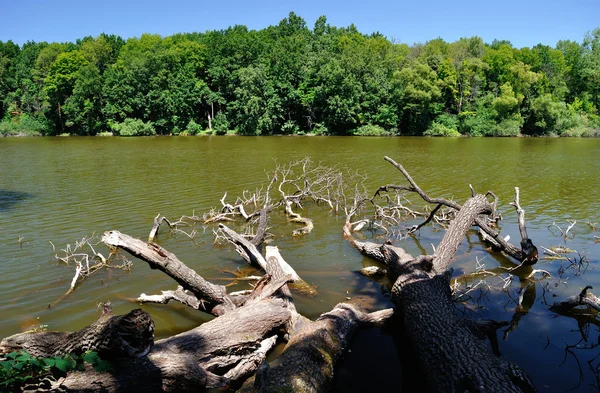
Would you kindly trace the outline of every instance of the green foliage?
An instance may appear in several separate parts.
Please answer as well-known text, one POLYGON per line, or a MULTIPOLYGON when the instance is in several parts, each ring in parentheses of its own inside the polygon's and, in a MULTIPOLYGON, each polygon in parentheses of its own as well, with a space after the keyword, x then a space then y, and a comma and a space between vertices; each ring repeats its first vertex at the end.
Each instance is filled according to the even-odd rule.
POLYGON ((486 113, 476 113, 472 112, 468 113, 462 112, 464 113, 461 130, 463 134, 476 137, 481 136, 488 136, 493 135, 493 131, 497 123, 486 113))
POLYGON ((519 136, 521 129, 523 125, 523 118, 517 114, 502 120, 493 128, 493 136, 499 136, 503 137, 512 136, 519 136))
POLYGON ((194 120, 195 119, 190 119, 190 120, 187 125, 185 130, 188 135, 196 135, 202 133, 203 129, 201 125, 197 124, 194 120))
POLYGON ((111 125, 112 130, 118 135, 123 136, 149 136, 156 135, 155 126, 150 122, 144 122, 139 119, 126 118, 123 122, 119 123, 115 123, 111 125))
POLYGON ((216 135, 226 135, 230 128, 230 124, 228 120, 226 115, 222 112, 219 112, 215 117, 212 122, 212 127, 216 135))
POLYGON ((23 388, 25 384, 30 383, 43 376, 50 374, 56 377, 62 376, 69 371, 78 370, 84 370, 86 363, 90 365, 98 372, 105 372, 113 369, 111 363, 100 358, 96 352, 88 351, 81 355, 71 354, 65 356, 48 358, 37 358, 24 351, 14 351, 7 354, 4 358, 0 358, 0 391, 19 391, 23 388))
POLYGON ((322 136, 328 135, 329 133, 328 129, 327 128, 324 124, 320 123, 315 123, 310 131, 310 134, 322 136))
POLYGON ((445 113, 437 117, 435 121, 431 125, 424 133, 424 135, 429 136, 456 137, 461 135, 458 130, 459 122, 457 116, 445 113))
POLYGON ((291 120, 287 120, 283 125, 281 131, 282 134, 297 134, 301 131, 300 130, 299 126, 293 121, 291 120))
POLYGON ((550 94, 545 94, 533 100, 531 104, 531 121, 535 129, 536 133, 543 134, 559 134, 565 129, 577 126, 575 116, 569 112, 564 101, 559 101, 550 94))
POLYGON ((392 133, 377 125, 368 124, 357 128, 353 131, 353 135, 358 136, 388 136, 392 135, 392 133))
POLYGON ((38 119, 33 116, 26 114, 24 114, 13 118, 7 118, 0 122, 0 135, 7 136, 25 135, 26 136, 37 136, 45 134, 47 130, 47 126, 43 121, 38 119))
POLYGON ((566 130, 559 135, 562 137, 600 137, 600 128, 597 128, 583 126, 570 128, 566 130))
POLYGON ((380 133, 360 126, 376 126, 403 135, 464 135, 481 136, 529 134, 548 135, 596 127, 600 104, 600 28, 586 34, 582 42, 560 41, 555 48, 543 45, 517 49, 507 41, 495 41, 487 45, 480 37, 462 38, 452 43, 437 39, 411 46, 390 41, 380 34, 361 34, 354 25, 343 28, 331 26, 325 16, 319 17, 311 31, 301 17, 292 12, 286 18, 262 30, 251 30, 238 24, 225 30, 178 34, 166 37, 148 34, 126 40, 114 35, 81 38, 74 43, 26 43, 20 47, 9 41, 0 43, 0 128, 3 135, 20 134, 24 128, 44 134, 96 135, 111 125, 116 125, 115 133, 122 135, 193 135, 205 133, 195 121, 217 112, 221 118, 213 120, 215 133, 224 134, 233 129, 243 135, 302 134, 335 134, 380 133), (129 119, 151 120, 151 125, 128 124, 129 119), (39 125, 28 125, 26 120, 13 121, 15 117, 38 120, 39 125), (445 114, 455 116, 459 120, 448 123, 445 114))

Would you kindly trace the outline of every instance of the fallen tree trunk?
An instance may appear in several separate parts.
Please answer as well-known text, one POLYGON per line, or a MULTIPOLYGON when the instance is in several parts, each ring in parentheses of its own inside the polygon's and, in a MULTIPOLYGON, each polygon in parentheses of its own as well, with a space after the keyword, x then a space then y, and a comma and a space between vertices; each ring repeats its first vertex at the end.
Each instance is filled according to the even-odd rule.
POLYGON ((366 313, 356 306, 349 304, 338 304, 333 310, 322 315, 314 322, 305 320, 292 336, 281 355, 274 361, 269 364, 264 364, 258 371, 254 378, 249 379, 239 391, 245 393, 255 392, 266 393, 289 392, 324 393, 328 391, 333 377, 336 364, 348 348, 353 335, 360 326, 380 326, 393 316, 393 309, 388 309, 371 313, 366 313))
MULTIPOLYGON (((524 221, 524 213, 519 205, 518 187, 515 201, 513 204, 516 208, 519 215, 519 226, 521 234, 525 236, 522 240, 526 248, 520 250, 509 242, 504 238, 488 224, 489 219, 482 217, 475 217, 474 224, 478 226, 488 239, 496 245, 499 249, 520 262, 526 261, 526 264, 535 264, 537 261, 537 254, 529 256, 533 250, 533 244, 529 238, 529 244, 527 240, 524 221)), ((400 171, 410 184, 410 186, 387 185, 379 188, 375 195, 379 195, 383 191, 387 191, 391 189, 400 190, 404 190, 416 193, 428 203, 445 206, 460 211, 462 207, 458 203, 442 198, 432 198, 419 187, 402 165, 398 164, 392 159, 386 156, 384 159, 400 171)), ((491 208, 495 214, 496 201, 491 208)), ((495 222, 498 217, 493 217, 491 221, 495 222)), ((493 193, 489 192, 485 195, 491 195, 495 197, 493 193)), ((431 214, 426 221, 427 223, 431 218, 431 214)), ((423 224, 416 226, 416 228, 420 228, 423 224)), ((439 208, 437 206, 434 212, 439 208)))
POLYGON ((503 392, 532 392, 536 391, 532 381, 520 367, 493 354, 481 339, 481 334, 473 331, 473 325, 458 317, 453 306, 450 290, 450 274, 445 273, 466 233, 479 215, 492 212, 491 205, 483 195, 477 195, 467 200, 453 221, 430 259, 423 260, 419 263, 407 263, 403 273, 396 281, 392 290, 393 300, 401 311, 406 333, 418 353, 419 361, 431 391, 440 392, 486 391, 503 392))
POLYGON ((450 274, 447 270, 461 242, 472 225, 486 226, 484 216, 496 210, 484 195, 474 195, 461 206, 453 202, 431 198, 421 190, 402 167, 386 157, 410 182, 412 186, 403 188, 418 193, 429 203, 445 204, 458 210, 447 231, 432 255, 423 255, 412 259, 401 249, 386 244, 380 245, 359 242, 353 238, 350 229, 350 217, 347 217, 344 235, 362 253, 388 265, 396 279, 392 289, 392 300, 398 307, 407 337, 415 348, 420 366, 424 374, 428 390, 434 392, 491 391, 498 392, 532 392, 537 391, 531 380, 520 367, 495 355, 481 339, 493 334, 487 328, 482 330, 471 321, 459 318, 453 305, 450 288, 450 274))
MULTIPOLYGON (((110 372, 99 372, 92 370, 70 372, 66 377, 53 381, 47 391, 74 392, 129 392, 133 391, 162 392, 194 391, 208 387, 224 387, 240 383, 257 369, 264 360, 267 352, 276 342, 277 332, 291 319, 291 313, 283 300, 271 298, 250 303, 189 331, 156 342, 150 352, 133 354, 120 349, 123 334, 108 337, 102 334, 89 334, 99 325, 107 325, 104 317, 90 326, 72 334, 43 332, 7 337, 0 345, 2 351, 23 349, 34 352, 36 356, 47 357, 73 350, 79 351, 88 348, 109 348, 112 352, 99 352, 110 359, 114 370, 110 372), (55 342, 48 346, 49 337, 55 342), (62 348, 58 352, 54 348, 62 348)), ((146 313, 139 309, 125 316, 111 317, 110 321, 128 319, 151 321, 146 313)), ((129 323, 128 337, 139 337, 133 332, 144 331, 143 324, 129 323)))
POLYGON ((139 357, 146 355, 154 345, 154 324, 150 316, 141 309, 136 309, 125 315, 112 316, 110 306, 105 305, 103 314, 99 319, 90 325, 76 332, 71 333, 53 332, 34 332, 17 334, 3 339, 0 343, 0 353, 8 353, 12 351, 24 350, 36 357, 48 357, 63 356, 73 353, 83 353, 87 351, 96 351, 102 358, 139 357))

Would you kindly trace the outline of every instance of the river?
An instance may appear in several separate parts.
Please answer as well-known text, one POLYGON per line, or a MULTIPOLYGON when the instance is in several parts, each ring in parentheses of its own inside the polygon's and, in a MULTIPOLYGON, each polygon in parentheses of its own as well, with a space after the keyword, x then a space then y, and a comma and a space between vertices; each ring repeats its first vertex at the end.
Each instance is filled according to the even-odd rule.
MULTIPOLYGON (((469 183, 479 192, 494 191, 500 199, 502 233, 518 244, 519 235, 514 208, 510 206, 516 186, 521 188, 521 205, 525 210, 529 235, 539 248, 565 244, 589 260, 586 270, 566 269, 565 261, 541 260, 536 267, 549 271, 553 278, 531 284, 522 300, 527 312, 515 312, 521 280, 516 276, 505 292, 492 289, 487 295, 474 291, 478 298, 458 307, 471 316, 513 321, 513 329, 499 332, 501 353, 525 368, 541 392, 598 391, 593 367, 598 365, 599 348, 585 349, 598 342, 598 328, 593 324, 581 323, 589 341, 583 341, 576 319, 550 313, 548 304, 578 293, 585 285, 595 285, 599 279, 600 244, 594 241, 600 234, 600 139, 512 138, 459 138, 261 137, 211 137, 121 138, 105 137, 41 138, 0 138, 0 322, 0 338, 44 323, 51 330, 77 330, 98 318, 97 303, 110 300, 116 313, 125 313, 138 306, 129 300, 143 293, 149 294, 176 287, 169 277, 135 260, 131 272, 116 269, 102 270, 91 276, 72 293, 57 302, 68 289, 74 273, 73 267, 57 261, 53 255, 79 239, 113 229, 141 238, 147 238, 154 216, 160 213, 170 219, 209 211, 227 191, 231 201, 245 189, 252 190, 267 182, 266 172, 282 164, 309 156, 314 162, 351 168, 368 175, 366 185, 371 193, 384 184, 404 182, 399 172, 382 159, 387 155, 403 165, 429 195, 456 199, 461 204, 470 194, 469 183), (557 226, 564 230, 575 220, 571 240, 557 236, 557 226), (598 223, 597 231, 586 223, 598 223)), ((344 218, 310 205, 302 214, 314 219, 315 231, 299 239, 290 235, 296 226, 276 217, 271 232, 283 256, 305 280, 319 288, 317 297, 296 296, 297 308, 312 319, 349 297, 373 310, 389 306, 389 287, 356 274, 361 267, 371 264, 341 238, 344 218)), ((333 390, 337 392, 389 391, 398 387, 397 379, 403 379, 400 366, 403 343, 388 330, 372 329, 360 333, 339 371, 333 390)), ((161 231, 158 242, 207 279, 226 284, 232 275, 219 270, 245 267, 233 249, 213 246, 214 237, 210 226, 192 242, 185 236, 168 237, 168 231, 161 231)), ((142 306, 155 320, 157 337, 165 337, 191 328, 212 317, 175 304, 142 306)), ((477 261, 489 269, 512 264, 505 256, 487 254, 476 235, 471 233, 459 249, 455 263, 455 275, 475 270, 477 261)), ((427 226, 414 238, 392 239, 415 256, 437 244, 443 233, 427 226)), ((486 283, 498 289, 500 279, 491 277, 486 283)), ((239 283, 230 290, 247 288, 248 283, 239 283)), ((97 252, 108 252, 99 244, 97 252)))

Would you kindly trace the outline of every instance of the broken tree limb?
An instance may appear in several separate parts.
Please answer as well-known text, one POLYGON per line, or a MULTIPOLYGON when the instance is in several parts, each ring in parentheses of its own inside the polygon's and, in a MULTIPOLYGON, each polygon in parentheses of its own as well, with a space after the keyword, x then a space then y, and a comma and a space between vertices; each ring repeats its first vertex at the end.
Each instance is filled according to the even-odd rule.
POLYGON ((182 286, 178 286, 176 290, 161 291, 161 295, 147 295, 143 293, 136 299, 136 302, 142 303, 151 303, 168 304, 172 299, 179 302, 194 309, 199 310, 207 311, 204 306, 204 302, 200 300, 192 294, 185 291, 182 286))
POLYGON ((580 294, 572 296, 562 301, 556 303, 551 306, 550 309, 552 311, 563 314, 571 310, 571 309, 583 306, 592 308, 596 311, 600 312, 600 299, 588 290, 594 288, 591 286, 586 286, 580 293, 580 294))
POLYGON ((172 228, 173 226, 169 220, 165 217, 158 214, 154 219, 153 226, 149 234, 148 241, 149 242, 153 242, 156 235, 162 222, 166 222, 169 227, 172 228))
MULTIPOLYGON (((400 171, 410 184, 410 186, 387 185, 379 188, 375 194, 375 196, 382 192, 386 192, 391 189, 408 191, 417 193, 425 202, 432 204, 443 205, 459 211, 461 207, 458 203, 442 198, 432 198, 419 187, 407 171, 403 167, 392 159, 386 156, 384 159, 400 171)), ((507 254, 522 263, 527 256, 524 252, 510 243, 505 239, 496 231, 490 227, 488 218, 479 217, 475 219, 475 223, 488 237, 492 239, 494 244, 507 254)), ((488 195, 496 196, 493 193, 489 192, 485 194, 488 195)), ((492 204, 493 210, 495 209, 492 204)))
POLYGON ((225 236, 235 247, 240 256, 252 265, 260 267, 264 271, 269 274, 273 274, 268 265, 267 259, 272 258, 276 259, 284 274, 292 276, 294 287, 304 294, 311 295, 316 295, 316 288, 303 280, 295 271, 282 257, 277 247, 273 246, 266 246, 266 256, 264 258, 254 244, 230 228, 223 224, 219 224, 219 228, 225 236))
POLYGON ((277 246, 267 246, 266 248, 265 257, 268 261, 269 258, 274 258, 278 261, 278 265, 282 267, 281 268, 284 274, 291 276, 293 282, 299 282, 303 280, 300 277, 292 267, 285 261, 281 255, 277 246))
POLYGON ((261 268, 264 271, 266 271, 266 260, 258 250, 254 244, 225 225, 221 223, 219 224, 219 228, 229 242, 235 246, 237 251, 243 259, 253 266, 261 268))
POLYGON ((300 228, 293 231, 292 234, 294 236, 299 236, 307 234, 311 232, 314 227, 313 221, 311 219, 302 217, 300 214, 293 212, 291 206, 294 202, 291 197, 285 197, 284 202, 285 200, 285 212, 288 217, 288 221, 296 223, 303 224, 304 226, 300 228))
POLYGON ((524 254, 523 258, 521 262, 525 265, 532 265, 538 262, 538 250, 531 241, 528 237, 526 229, 525 220, 525 212, 520 205, 520 191, 518 187, 515 187, 515 200, 510 204, 515 207, 518 217, 518 224, 521 237, 521 250, 524 254))
POLYGON ((147 262, 152 269, 159 269, 168 275, 184 288, 192 292, 198 300, 203 300, 207 302, 207 310, 215 315, 219 315, 236 307, 227 294, 224 286, 216 285, 207 281, 183 263, 172 253, 160 246, 154 243, 148 243, 117 231, 107 231, 102 237, 102 241, 108 246, 121 248, 134 256, 147 262))
POLYGON ((360 326, 380 326, 394 314, 392 308, 372 313, 366 313, 357 306, 343 303, 337 305, 332 311, 322 314, 315 322, 305 321, 302 327, 294 333, 279 358, 269 364, 263 364, 255 376, 246 382, 240 391, 245 393, 256 392, 266 393, 285 392, 328 392, 332 380, 336 364, 348 348, 353 335, 360 326))
POLYGON ((265 207, 259 211, 258 228, 257 226, 256 234, 250 241, 253 245, 258 246, 263 243, 264 239, 265 239, 268 222, 268 213, 271 209, 269 207, 265 207))
POLYGON ((393 281, 400 275, 404 265, 409 262, 413 261, 414 257, 406 252, 404 249, 394 246, 390 243, 378 244, 379 243, 359 241, 352 235, 351 224, 349 221, 350 217, 349 216, 343 230, 345 239, 363 255, 373 259, 385 265, 389 268, 389 272, 390 276, 393 281))

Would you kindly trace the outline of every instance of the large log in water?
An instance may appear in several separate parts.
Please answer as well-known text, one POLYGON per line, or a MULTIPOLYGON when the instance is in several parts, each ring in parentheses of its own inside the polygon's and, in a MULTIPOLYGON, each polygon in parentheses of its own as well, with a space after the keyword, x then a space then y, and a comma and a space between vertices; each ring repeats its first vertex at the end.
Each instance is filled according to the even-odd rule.
POLYGON ((25 349, 40 357, 55 356, 73 350, 100 349, 102 356, 108 356, 115 370, 109 372, 97 372, 93 370, 71 372, 65 377, 55 381, 46 390, 65 392, 166 392, 195 391, 208 387, 222 387, 242 381, 254 372, 264 360, 267 352, 275 344, 278 331, 290 320, 291 313, 282 299, 267 299, 248 304, 189 331, 156 342, 150 351, 131 353, 121 350, 122 336, 115 334, 109 337, 102 333, 108 325, 124 318, 138 320, 126 330, 129 342, 138 342, 147 330, 149 316, 141 310, 122 316, 105 318, 73 334, 43 332, 12 336, 1 341, 0 348, 4 351, 25 349), (81 341, 71 341, 79 337, 81 341))
POLYGON ((427 378, 427 383, 431 391, 442 392, 485 391, 496 392, 532 392, 536 391, 532 381, 520 367, 493 354, 481 339, 482 332, 474 331, 473 324, 458 317, 453 306, 449 284, 449 276, 446 271, 466 233, 480 215, 491 212, 491 206, 483 195, 476 195, 465 203, 440 242, 430 262, 414 264, 408 263, 405 271, 396 281, 392 290, 393 300, 401 310, 406 332, 417 351, 421 367, 427 378))
POLYGON ((393 309, 388 309, 371 313, 366 313, 356 306, 349 304, 338 304, 333 310, 322 315, 315 321, 301 320, 290 340, 286 346, 283 353, 272 363, 263 365, 254 377, 247 382, 240 391, 246 393, 254 392, 268 393, 287 392, 324 393, 328 391, 332 381, 336 364, 348 348, 352 338, 357 329, 363 326, 378 326, 386 322, 393 314, 393 309))
POLYGON ((394 276, 398 276, 392 289, 393 301, 398 307, 406 334, 414 346, 422 370, 426 377, 425 382, 430 392, 463 392, 468 391, 485 392, 532 392, 536 391, 532 381, 520 367, 495 355, 486 345, 482 338, 496 332, 479 330, 476 324, 471 321, 459 318, 453 306, 449 284, 450 275, 447 270, 461 242, 472 225, 481 220, 481 215, 492 212, 492 207, 484 195, 475 195, 463 205, 446 232, 433 255, 420 256, 411 260, 403 250, 399 252, 394 248, 385 245, 377 247, 356 242, 345 228, 346 238, 363 253, 372 257, 393 268, 394 276))

